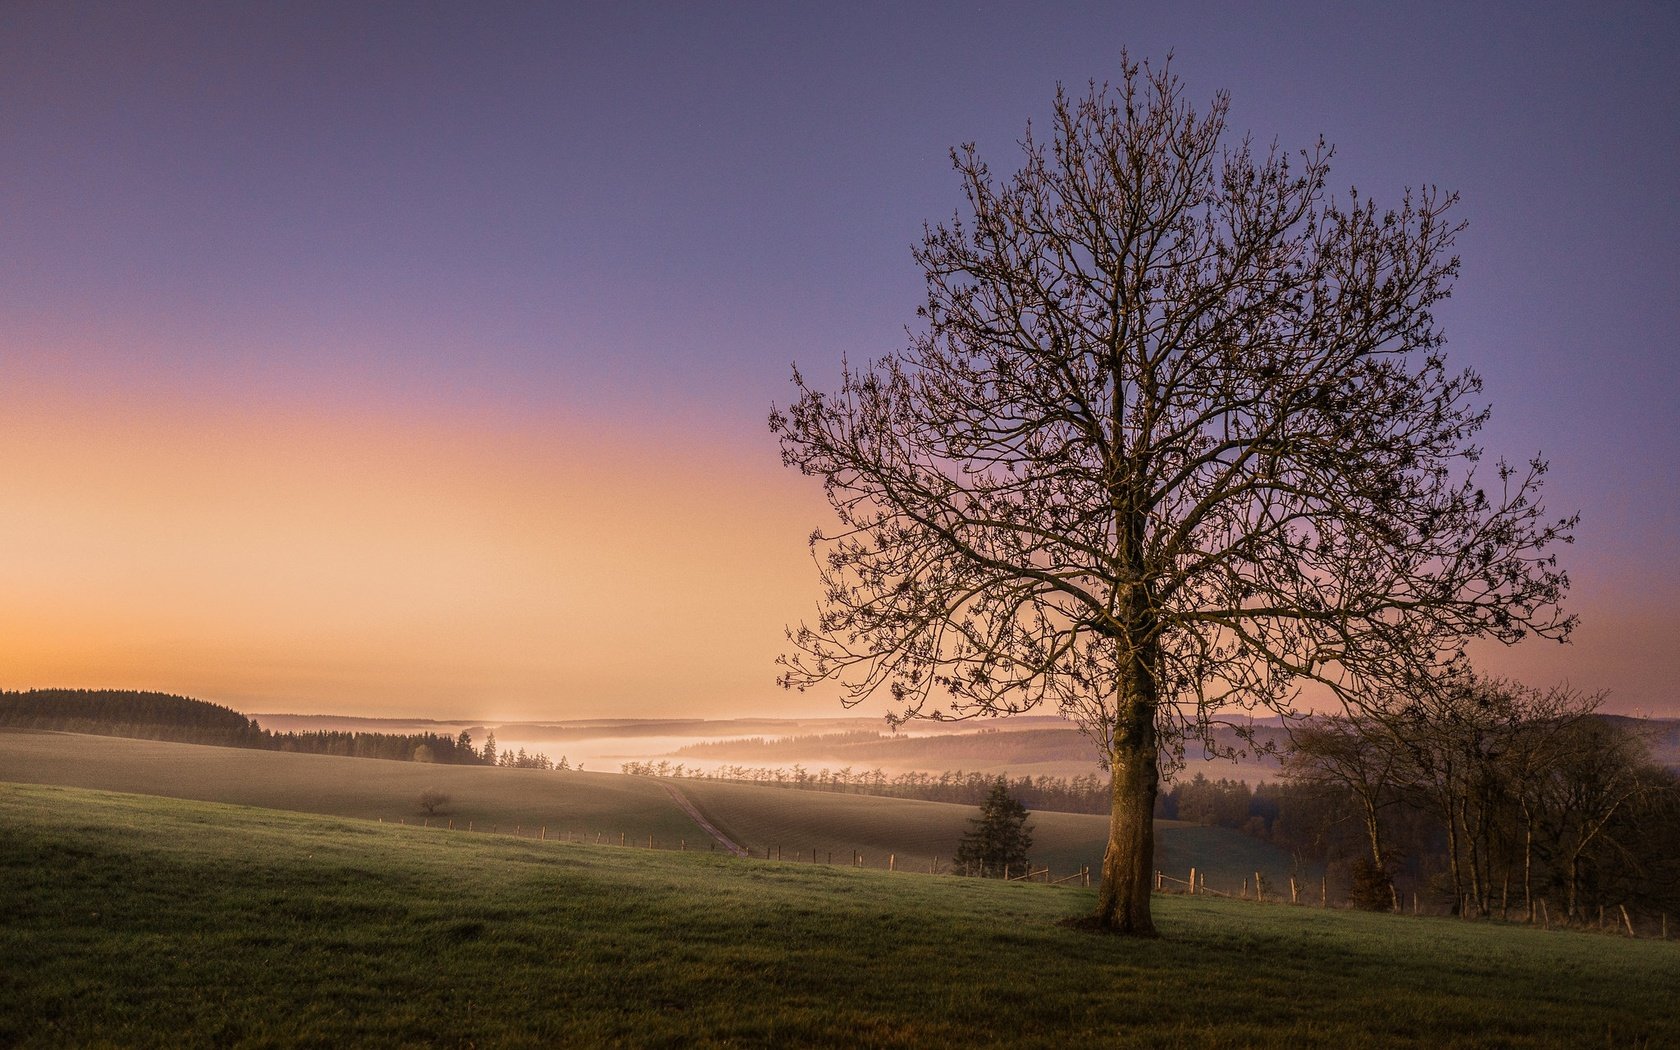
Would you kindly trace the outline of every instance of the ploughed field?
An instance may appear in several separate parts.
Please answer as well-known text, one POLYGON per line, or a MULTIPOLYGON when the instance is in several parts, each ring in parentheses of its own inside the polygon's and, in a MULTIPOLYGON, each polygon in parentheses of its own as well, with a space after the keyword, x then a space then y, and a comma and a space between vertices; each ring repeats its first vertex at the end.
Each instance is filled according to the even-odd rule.
POLYGON ((0 785, 0 1045, 784 1045, 1509 1046, 1680 1045, 1673 995, 1680 982, 1680 943, 1166 895, 1155 900, 1162 939, 1142 942, 1097 936, 1058 924, 1092 907, 1093 891, 678 852, 474 834, 340 817, 53 786, 0 785))
MULTIPOLYGON (((0 730, 0 781, 65 785, 350 817, 390 823, 425 821, 417 802, 422 791, 434 788, 450 797, 430 822, 436 826, 646 846, 651 838, 657 849, 711 851, 713 842, 670 797, 666 783, 681 791, 714 826, 756 855, 796 860, 847 865, 856 855, 865 867, 927 872, 932 866, 947 867, 977 807, 694 779, 661 780, 617 774, 439 765, 286 753, 63 733, 0 730)), ((1282 849, 1230 830, 1173 822, 1157 822, 1157 863, 1169 875, 1184 881, 1193 865, 1213 889, 1236 893, 1256 871, 1279 893, 1287 884, 1291 859, 1282 849)), ((1034 865, 1059 878, 1101 863, 1108 828, 1105 816, 1040 812, 1030 818, 1035 831, 1034 865)))

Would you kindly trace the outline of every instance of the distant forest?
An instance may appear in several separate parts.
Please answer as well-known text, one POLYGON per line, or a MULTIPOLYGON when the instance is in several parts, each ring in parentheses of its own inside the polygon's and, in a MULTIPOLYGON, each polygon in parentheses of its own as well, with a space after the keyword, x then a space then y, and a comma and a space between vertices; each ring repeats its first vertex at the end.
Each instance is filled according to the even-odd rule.
POLYGON ((986 727, 974 732, 925 735, 892 735, 866 730, 773 738, 751 737, 704 741, 686 745, 676 750, 678 756, 759 763, 785 762, 815 759, 849 763, 928 764, 955 762, 981 762, 990 763, 1068 761, 1097 764, 1101 755, 1088 739, 1071 727, 1002 731, 986 727))
POLYGON ((323 731, 274 733, 261 727, 255 720, 224 706, 173 694, 122 690, 34 690, 14 692, 0 690, 0 727, 93 734, 274 751, 449 764, 502 766, 546 769, 567 768, 564 758, 558 766, 544 755, 498 751, 493 732, 479 748, 465 731, 454 737, 438 734, 399 734, 368 732, 323 731))

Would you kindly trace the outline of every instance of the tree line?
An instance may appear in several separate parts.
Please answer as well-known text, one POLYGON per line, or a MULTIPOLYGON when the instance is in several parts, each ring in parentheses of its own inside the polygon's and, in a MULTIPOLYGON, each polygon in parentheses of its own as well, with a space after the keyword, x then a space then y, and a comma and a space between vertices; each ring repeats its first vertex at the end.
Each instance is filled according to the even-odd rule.
MULTIPOLYGON (((808 769, 802 765, 769 767, 725 764, 709 769, 664 759, 656 761, 628 761, 621 764, 621 772, 630 775, 726 780, 808 790, 885 796, 973 805, 981 805, 1001 778, 996 773, 945 771, 940 773, 908 772, 889 777, 879 768, 808 769)), ((1048 776, 1001 777, 1008 793, 1032 808, 1066 812, 1105 813, 1108 805, 1106 780, 1094 773, 1067 778, 1048 776)))
POLYGON ((564 755, 557 764, 543 754, 499 749, 491 732, 482 747, 476 747, 466 730, 455 736, 430 733, 402 734, 329 730, 279 733, 262 728, 257 721, 222 705, 166 693, 122 690, 52 690, 0 691, 0 727, 82 733, 286 752, 453 764, 565 770, 571 768, 564 755))

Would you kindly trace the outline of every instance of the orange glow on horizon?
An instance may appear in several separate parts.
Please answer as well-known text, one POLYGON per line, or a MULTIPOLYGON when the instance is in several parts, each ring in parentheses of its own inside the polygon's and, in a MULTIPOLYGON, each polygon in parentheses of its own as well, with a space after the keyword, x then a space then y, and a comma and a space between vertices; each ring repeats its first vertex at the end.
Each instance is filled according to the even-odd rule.
MULTIPOLYGON (((545 423, 273 405, 221 407, 156 395, 94 401, 10 379, 0 390, 0 551, 0 687, 148 688, 183 693, 245 710, 499 720, 623 717, 833 716, 845 714, 831 690, 789 695, 773 685, 784 625, 814 612, 817 584, 804 539, 831 516, 815 482, 778 466, 771 437, 746 448, 631 421, 545 423)), ((1477 646, 1479 666, 1542 687, 1566 681, 1585 691, 1610 690, 1607 710, 1674 716, 1672 651, 1663 632, 1677 611, 1631 601, 1633 568, 1612 579, 1583 572, 1568 606, 1583 617, 1574 645, 1477 646)), ((880 715, 884 701, 848 713, 880 715)))
POLYGON ((772 683, 783 624, 811 609, 814 580, 803 540, 825 509, 813 485, 776 466, 769 436, 758 462, 709 443, 650 433, 635 441, 574 426, 506 426, 465 419, 366 418, 282 408, 237 413, 166 404, 92 404, 20 395, 14 387, 3 406, 0 547, 11 552, 0 618, 0 686, 161 688, 253 710, 510 718, 723 714, 773 711, 837 713, 837 704, 782 694, 772 683))

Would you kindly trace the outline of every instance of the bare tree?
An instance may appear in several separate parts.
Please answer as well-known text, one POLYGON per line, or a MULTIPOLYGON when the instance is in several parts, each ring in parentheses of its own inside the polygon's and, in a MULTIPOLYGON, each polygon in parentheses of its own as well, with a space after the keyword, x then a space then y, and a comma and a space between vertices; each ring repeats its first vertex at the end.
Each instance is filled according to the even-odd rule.
POLYGON ((1510 736, 1500 762, 1506 790, 1515 807, 1520 834, 1523 901, 1526 922, 1535 922, 1535 903, 1533 879, 1537 829, 1552 798, 1551 789, 1563 769, 1572 765, 1570 753, 1592 745, 1594 734, 1585 726, 1605 700, 1605 692, 1584 693, 1565 685, 1542 691, 1508 684, 1519 710, 1517 731, 1510 736))
POLYGON ((1305 719, 1291 727, 1291 747, 1283 762, 1283 775, 1302 786, 1320 792, 1347 792, 1357 802, 1369 851, 1371 871, 1385 880, 1388 909, 1399 911, 1399 897, 1389 870, 1390 858, 1383 837, 1383 811, 1404 801, 1401 793, 1412 765, 1406 749, 1382 724, 1368 714, 1359 717, 1323 715, 1305 719))
POLYGON ((1631 852, 1620 843, 1607 839, 1604 833, 1618 813, 1634 804, 1651 783, 1644 773, 1649 763, 1649 743, 1644 733, 1630 725, 1598 718, 1578 720, 1569 726, 1558 760, 1548 768, 1546 788, 1555 824, 1549 837, 1556 844, 1565 888, 1566 912, 1572 920, 1579 916, 1583 865, 1593 847, 1605 846, 1629 860, 1631 852))
POLYGON ((1456 911, 1465 916, 1491 913, 1495 861, 1505 857, 1507 888, 1512 866, 1520 853, 1525 904, 1532 920, 1532 870, 1537 822, 1550 804, 1544 794, 1581 740, 1581 726, 1603 701, 1604 693, 1585 694, 1565 686, 1542 691, 1509 680, 1478 675, 1463 665, 1369 701, 1358 725, 1377 750, 1400 748, 1408 761, 1398 770, 1406 787, 1437 816, 1446 835, 1448 870, 1453 882, 1456 911))
POLYGON ((1448 370, 1432 313, 1456 272, 1449 196, 1423 190, 1386 212, 1356 193, 1340 202, 1325 192, 1330 152, 1322 143, 1298 156, 1222 144, 1227 97, 1197 115, 1173 74, 1123 61, 1120 85, 1056 99, 1050 143, 1026 135, 1022 169, 998 183, 968 145, 952 153, 973 217, 930 228, 914 254, 927 280, 923 325, 903 351, 843 373, 836 394, 811 388, 796 369, 797 401, 770 417, 786 463, 822 479, 840 526, 812 535, 823 591, 818 619, 791 631, 783 683, 797 688, 836 679, 850 703, 883 689, 900 720, 1012 713, 1051 703, 1096 741, 1112 774, 1111 825, 1094 925, 1149 935, 1154 806, 1162 764, 1230 707, 1286 709, 1308 680, 1339 690, 1394 676, 1465 636, 1565 635, 1572 623, 1557 608, 1567 584, 1549 548, 1568 539, 1573 521, 1547 521, 1538 499, 1542 460, 1478 481, 1479 377, 1448 370))

